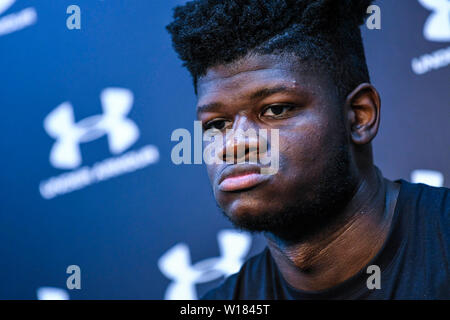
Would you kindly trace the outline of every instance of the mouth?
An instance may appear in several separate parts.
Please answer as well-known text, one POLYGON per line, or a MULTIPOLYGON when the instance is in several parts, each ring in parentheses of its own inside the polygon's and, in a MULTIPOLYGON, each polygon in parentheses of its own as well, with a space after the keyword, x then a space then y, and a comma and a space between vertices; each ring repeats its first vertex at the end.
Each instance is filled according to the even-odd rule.
POLYGON ((254 165, 234 165, 226 168, 223 172, 220 177, 218 185, 219 190, 226 192, 238 191, 247 189, 252 188, 262 183, 270 178, 270 175, 261 174, 261 167, 254 165))

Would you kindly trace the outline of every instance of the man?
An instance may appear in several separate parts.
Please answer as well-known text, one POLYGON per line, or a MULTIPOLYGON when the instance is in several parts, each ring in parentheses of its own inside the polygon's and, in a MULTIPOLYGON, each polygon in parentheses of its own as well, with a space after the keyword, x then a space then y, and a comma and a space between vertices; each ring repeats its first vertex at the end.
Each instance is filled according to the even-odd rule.
MULTIPOLYGON (((213 130, 225 134, 224 150, 244 148, 247 160, 253 150, 248 139, 229 138, 228 132, 266 129, 279 131, 279 170, 273 175, 261 175, 262 163, 244 163, 235 159, 206 165, 216 200, 233 225, 246 230, 264 233, 269 245, 263 252, 248 260, 237 274, 231 276, 219 287, 206 294, 206 299, 450 299, 450 272, 448 263, 450 236, 450 189, 408 183, 404 180, 388 181, 373 163, 371 140, 376 136, 380 120, 380 99, 377 91, 370 83, 359 26, 363 23, 366 10, 372 1, 297 0, 197 0, 176 8, 173 21, 167 28, 171 34, 175 49, 192 75, 198 100, 197 113, 206 131, 213 130)), ((271 140, 266 149, 256 152, 268 152, 276 145, 271 140)))

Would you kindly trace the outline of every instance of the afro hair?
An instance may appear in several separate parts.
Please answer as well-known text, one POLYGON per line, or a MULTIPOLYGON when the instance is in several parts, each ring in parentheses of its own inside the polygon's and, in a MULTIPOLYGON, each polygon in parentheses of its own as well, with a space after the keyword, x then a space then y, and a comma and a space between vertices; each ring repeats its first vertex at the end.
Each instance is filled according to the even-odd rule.
POLYGON ((313 68, 318 68, 328 73, 333 79, 341 98, 345 98, 359 83, 370 82, 359 25, 364 23, 368 7, 374 0, 194 0, 174 9, 174 20, 166 27, 172 37, 173 47, 191 74, 196 94, 198 78, 206 74, 208 68, 220 64, 230 63, 250 53, 263 54, 275 54, 292 53, 313 68))

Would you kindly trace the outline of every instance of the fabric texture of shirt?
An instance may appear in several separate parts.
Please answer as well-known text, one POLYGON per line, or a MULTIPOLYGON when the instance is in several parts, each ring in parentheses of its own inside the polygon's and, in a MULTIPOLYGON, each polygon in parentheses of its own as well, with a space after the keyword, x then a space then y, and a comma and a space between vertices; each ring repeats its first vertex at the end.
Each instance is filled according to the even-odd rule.
POLYGON ((413 184, 401 179, 396 181, 401 184, 392 222, 388 236, 382 248, 370 262, 355 275, 334 287, 319 292, 307 292, 298 290, 289 285, 283 278, 267 246, 262 252, 251 258, 241 267, 240 271, 224 280, 221 285, 205 294, 201 299, 210 300, 306 300, 317 299, 321 300, 340 299, 450 299, 450 271, 449 267, 450 251, 450 189, 442 187, 433 187, 423 184, 413 184), (379 267, 381 272, 380 283, 381 289, 368 289, 367 280, 373 274, 367 272, 367 266, 374 265, 379 267))

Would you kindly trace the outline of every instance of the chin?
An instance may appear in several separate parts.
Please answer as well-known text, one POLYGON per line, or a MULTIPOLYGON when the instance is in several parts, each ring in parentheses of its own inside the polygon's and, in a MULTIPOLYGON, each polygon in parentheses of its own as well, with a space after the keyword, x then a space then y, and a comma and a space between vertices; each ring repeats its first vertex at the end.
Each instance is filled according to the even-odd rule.
POLYGON ((277 216, 281 217, 283 214, 279 207, 269 200, 270 198, 260 198, 254 198, 236 199, 227 205, 225 206, 221 206, 225 215, 235 227, 249 231, 256 232, 267 231, 271 231, 273 222, 277 220, 277 216))
POLYGON ((241 217, 252 217, 264 215, 267 215, 267 209, 270 204, 265 201, 260 201, 252 199, 248 200, 236 200, 231 203, 225 210, 225 211, 229 217, 238 219, 241 217))

